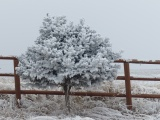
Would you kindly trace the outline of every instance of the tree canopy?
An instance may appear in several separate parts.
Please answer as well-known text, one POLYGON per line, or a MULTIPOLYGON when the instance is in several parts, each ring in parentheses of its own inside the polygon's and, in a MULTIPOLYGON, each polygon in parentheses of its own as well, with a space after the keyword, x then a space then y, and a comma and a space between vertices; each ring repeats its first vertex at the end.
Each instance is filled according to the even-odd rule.
POLYGON ((93 84, 99 83, 106 80, 113 80, 116 78, 118 65, 113 64, 114 60, 119 59, 121 55, 112 51, 110 42, 108 38, 104 38, 97 34, 95 30, 92 30, 89 26, 85 25, 84 20, 80 20, 80 22, 76 25, 72 22, 68 22, 65 16, 59 17, 51 17, 48 15, 44 19, 42 27, 40 29, 40 35, 35 42, 35 45, 29 47, 27 51, 19 57, 19 64, 16 70, 19 75, 24 79, 29 79, 33 82, 38 83, 45 86, 51 83, 58 84, 62 84, 66 82, 65 80, 69 78, 71 86, 89 86, 93 84))

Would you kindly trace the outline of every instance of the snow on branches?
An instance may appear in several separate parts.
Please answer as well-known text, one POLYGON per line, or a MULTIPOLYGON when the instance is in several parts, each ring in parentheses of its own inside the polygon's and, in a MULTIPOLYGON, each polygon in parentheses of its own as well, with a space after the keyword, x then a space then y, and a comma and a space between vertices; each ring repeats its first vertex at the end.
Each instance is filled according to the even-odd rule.
POLYGON ((113 64, 112 65, 113 61, 120 58, 120 53, 114 53, 111 48, 111 44, 107 38, 103 38, 93 30, 90 29, 90 27, 86 26, 83 20, 80 20, 79 24, 75 25, 72 22, 68 24, 66 17, 52 17, 48 16, 43 20, 43 25, 40 29, 40 35, 36 41, 34 46, 28 48, 25 54, 22 54, 19 58, 19 64, 16 70, 19 75, 24 79, 29 79, 34 82, 37 82, 45 86, 47 83, 62 84, 64 83, 66 79, 69 79, 72 86, 89 86, 96 83, 99 83, 106 80, 114 80, 116 76, 117 72, 118 66, 113 64))

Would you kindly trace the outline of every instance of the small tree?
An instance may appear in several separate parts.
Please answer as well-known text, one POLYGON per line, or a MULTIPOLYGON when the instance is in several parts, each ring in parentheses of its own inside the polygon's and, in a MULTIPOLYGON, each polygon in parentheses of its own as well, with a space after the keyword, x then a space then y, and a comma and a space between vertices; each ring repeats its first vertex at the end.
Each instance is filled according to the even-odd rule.
POLYGON ((118 66, 112 64, 116 59, 120 58, 120 53, 116 53, 112 52, 111 48, 111 44, 107 38, 103 38, 93 30, 92 30, 87 26, 84 25, 84 21, 80 19, 80 22, 77 26, 72 23, 68 23, 65 17, 51 17, 47 15, 43 22, 43 26, 40 29, 40 35, 36 41, 34 46, 28 48, 27 52, 19 57, 19 64, 16 70, 19 75, 24 79, 30 79, 32 82, 42 84, 40 85, 46 86, 51 83, 63 85, 62 86, 64 90, 65 94, 66 105, 70 112, 69 94, 72 86, 91 86, 92 84, 96 84, 108 80, 113 80, 116 78, 117 70, 118 66))

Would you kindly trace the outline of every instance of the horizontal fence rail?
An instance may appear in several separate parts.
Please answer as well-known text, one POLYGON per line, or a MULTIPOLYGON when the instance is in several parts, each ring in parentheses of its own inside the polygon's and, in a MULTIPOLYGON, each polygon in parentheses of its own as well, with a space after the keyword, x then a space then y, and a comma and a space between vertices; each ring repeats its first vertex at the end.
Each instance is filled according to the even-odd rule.
MULTIPOLYGON (((132 97, 135 98, 160 98, 160 95, 150 94, 131 94, 131 81, 129 80, 133 80, 150 81, 160 81, 160 78, 155 78, 157 77, 152 78, 136 77, 130 76, 130 70, 129 65, 133 63, 134 64, 160 64, 160 60, 152 61, 153 60, 145 61, 133 59, 131 60, 125 60, 122 59, 114 61, 116 63, 123 63, 124 67, 124 76, 119 76, 118 75, 117 80, 124 80, 125 82, 125 84, 126 94, 116 93, 97 92, 71 92, 70 95, 75 96, 94 96, 111 97, 126 97, 126 102, 127 108, 131 110, 132 108, 132 97)), ((19 104, 18 102, 21 98, 21 94, 43 94, 48 95, 46 94, 53 95, 64 95, 64 92, 62 91, 54 91, 36 90, 21 90, 20 87, 20 79, 18 75, 16 73, 16 69, 15 69, 18 65, 18 59, 15 57, 6 57, 0 56, 0 59, 3 60, 13 60, 14 68, 14 72, 15 73, 11 74, 6 73, 0 74, 0 76, 4 76, 13 77, 15 78, 15 90, 0 90, 0 94, 16 94, 17 104, 19 104)))
POLYGON ((0 74, 0 76, 12 76, 13 78, 14 74, 10 74, 4 73, 5 74, 0 74))
MULTIPOLYGON (((135 80, 148 81, 160 81, 160 78, 155 78, 157 77, 152 78, 138 77, 136 77, 130 76, 130 80, 135 80)), ((125 80, 125 76, 119 76, 118 75, 117 80, 125 80)))
MULTIPOLYGON (((73 96, 95 96, 110 97, 126 97, 126 96, 125 94, 113 93, 96 92, 71 92, 70 95, 73 96)), ((37 94, 52 95, 64 95, 64 92, 60 91, 49 91, 33 90, 21 90, 21 92, 19 93, 24 94, 37 94)), ((130 95, 134 98, 160 98, 160 95, 148 94, 136 94, 134 95, 130 95)), ((14 90, 2 90, 4 91, 0 91, 0 94, 14 94, 17 92, 14 90)))
POLYGON ((13 56, 7 57, 0 56, 0 59, 5 60, 19 60, 17 58, 13 56))
POLYGON ((127 60, 120 59, 113 62, 118 63, 126 63, 124 62, 128 63, 141 64, 160 64, 160 60, 151 61, 153 60, 145 61, 135 59, 127 60))

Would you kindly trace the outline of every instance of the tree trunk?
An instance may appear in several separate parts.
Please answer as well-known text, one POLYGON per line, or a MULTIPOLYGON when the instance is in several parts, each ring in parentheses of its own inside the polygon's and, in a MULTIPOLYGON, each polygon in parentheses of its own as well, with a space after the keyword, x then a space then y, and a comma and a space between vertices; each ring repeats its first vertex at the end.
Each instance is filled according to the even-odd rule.
POLYGON ((69 113, 70 111, 70 107, 71 109, 70 104, 70 94, 69 96, 71 88, 71 83, 69 78, 65 78, 63 87, 65 95, 65 96, 66 108, 67 106, 69 113))

